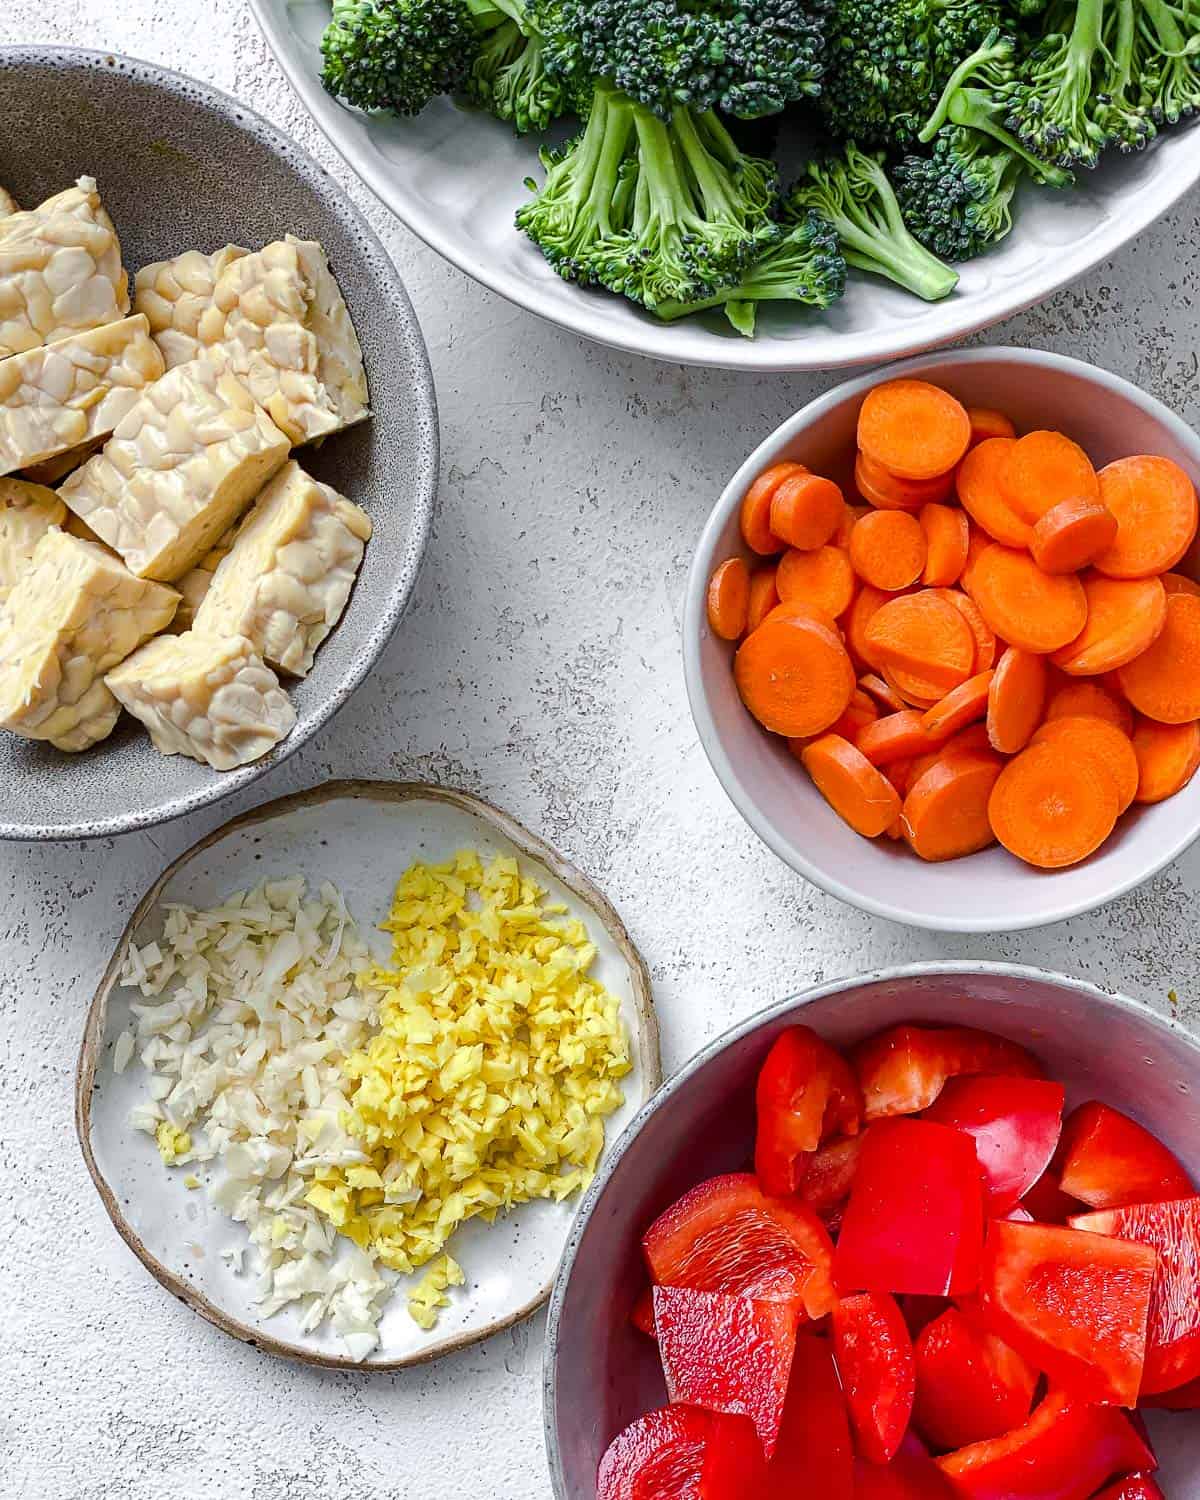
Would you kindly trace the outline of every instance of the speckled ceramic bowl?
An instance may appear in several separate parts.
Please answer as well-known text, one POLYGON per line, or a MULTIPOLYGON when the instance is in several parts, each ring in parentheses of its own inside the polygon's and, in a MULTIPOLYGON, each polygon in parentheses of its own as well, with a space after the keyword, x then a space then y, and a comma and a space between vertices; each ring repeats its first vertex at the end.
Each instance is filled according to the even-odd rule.
POLYGON ((298 749, 342 706, 382 652, 400 619, 417 575, 432 517, 438 462, 436 403, 424 342, 404 288, 383 246, 334 180, 284 135, 232 98, 182 75, 110 54, 49 47, 0 48, 0 181, 24 204, 33 204, 85 173, 95 176, 120 236, 127 270, 190 248, 213 249, 232 241, 257 247, 288 232, 323 243, 350 309, 363 347, 373 412, 371 421, 302 453, 304 466, 366 508, 375 528, 357 585, 340 625, 320 650, 313 672, 291 690, 299 718, 291 735, 266 758, 232 773, 217 773, 186 758, 163 758, 129 717, 104 743, 75 758, 11 735, 0 735, 0 838, 61 839, 109 835, 158 823, 207 805, 244 786, 298 749))
MULTIPOLYGON (((1131 1114, 1164 1139, 1196 1177, 1200 1174, 1200 1043, 1135 1002, 1075 980, 1030 968, 996 964, 943 963, 912 966, 829 983, 801 992, 733 1028, 704 1049, 666 1084, 630 1125, 583 1200, 552 1295, 544 1355, 544 1421, 554 1500, 594 1500, 597 1463, 611 1438, 633 1418, 667 1399, 655 1347, 629 1323, 629 1312, 646 1279, 638 1240, 657 1214, 694 1184, 714 1174, 745 1169, 752 1155, 755 1077, 767 1051, 784 1026, 801 1020, 839 1046, 884 1027, 911 1019, 985 1027, 1031 1048, 1066 1087, 1068 1108, 1095 1096, 1131 1114)), ((1189 1415, 1146 1412, 1162 1468, 1157 1477, 1166 1495, 1200 1496, 1200 1425, 1189 1415)))

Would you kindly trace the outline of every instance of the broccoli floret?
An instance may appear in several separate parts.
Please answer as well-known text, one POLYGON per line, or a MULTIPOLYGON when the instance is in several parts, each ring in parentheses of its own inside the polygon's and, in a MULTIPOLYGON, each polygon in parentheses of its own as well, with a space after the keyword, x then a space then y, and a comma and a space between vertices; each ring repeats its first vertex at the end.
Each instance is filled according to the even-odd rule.
POLYGON ((1157 134, 1156 122, 1139 97, 1144 67, 1140 55, 1136 10, 1138 0, 1106 0, 1101 58, 1101 79, 1096 93, 1095 120, 1104 135, 1106 145, 1115 145, 1124 152, 1143 149, 1157 134))
POLYGON ((1103 45, 1104 0, 1069 0, 1055 4, 1046 17, 1047 32, 1012 74, 1005 86, 1008 126, 1036 156, 1066 168, 1094 168, 1104 147, 1111 141, 1111 122, 1101 123, 1097 116, 1105 56, 1103 45))
POLYGON ((692 303, 660 303, 655 309, 656 315, 669 322, 695 312, 722 307, 732 326, 749 338, 754 335, 758 303, 772 301, 794 302, 820 309, 827 308, 843 296, 846 268, 836 232, 828 223, 810 211, 788 233, 753 264, 738 283, 692 303))
POLYGON ((1200 110, 1200 7, 1191 0, 1179 5, 1173 0, 1130 0, 1137 8, 1138 97, 1142 106, 1156 123, 1170 125, 1200 110))
POLYGON ((917 242, 906 226, 897 199, 882 164, 882 155, 868 155, 850 143, 840 157, 808 164, 807 175, 791 191, 784 202, 784 222, 794 223, 811 210, 827 221, 837 233, 847 264, 888 278, 926 300, 933 301, 947 296, 958 283, 958 275, 917 242))
POLYGON ((484 35, 464 88, 468 98, 500 119, 511 122, 518 133, 544 130, 555 120, 571 111, 573 104, 572 90, 566 80, 547 72, 544 37, 537 28, 536 9, 532 9, 521 26, 510 19, 484 35))

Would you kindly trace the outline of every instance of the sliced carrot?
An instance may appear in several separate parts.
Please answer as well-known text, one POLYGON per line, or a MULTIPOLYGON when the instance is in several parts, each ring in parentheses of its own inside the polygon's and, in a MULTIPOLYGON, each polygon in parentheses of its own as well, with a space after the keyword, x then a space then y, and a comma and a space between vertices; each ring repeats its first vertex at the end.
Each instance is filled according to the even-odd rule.
POLYGON ((914 674, 931 684, 936 698, 970 676, 975 656, 974 637, 962 614, 935 591, 927 590, 891 599, 876 611, 866 627, 865 640, 885 666, 914 674))
POLYGON ((923 716, 922 723, 930 734, 942 736, 953 734, 985 716, 987 711, 989 692, 994 673, 990 668, 975 675, 953 689, 923 716))
POLYGON ((1175 725, 1166 725, 1140 717, 1133 732, 1132 742, 1139 769, 1138 789, 1135 800, 1139 803, 1155 803, 1173 795, 1187 785, 1200 765, 1200 725, 1196 721, 1175 725))
POLYGON ((748 614, 750 579, 749 568, 743 558, 728 558, 714 570, 707 591, 707 614, 710 627, 715 635, 724 640, 735 640, 745 632, 748 614))
POLYGON ((967 561, 970 538, 970 521, 964 510, 934 503, 923 507, 919 514, 919 520, 926 544, 926 559, 921 577, 924 584, 937 587, 949 587, 957 582, 967 561))
POLYGON ((876 837, 885 832, 899 814, 900 798, 894 787, 853 745, 840 736, 828 734, 811 743, 802 754, 802 761, 820 792, 839 815, 857 832, 866 837, 876 837))
POLYGON ((1010 452, 1004 473, 1004 489, 1010 508, 1029 524, 1036 523, 1049 509, 1068 499, 1100 500, 1099 481, 1091 461, 1080 446, 1060 432, 1043 430, 1029 433, 1018 439, 1010 452))
POLYGON ((910 761, 893 763, 887 767, 889 775, 902 794, 906 794, 926 770, 935 763, 957 756, 967 755, 992 754, 985 724, 976 723, 952 735, 938 747, 910 761), (906 767, 902 783, 896 776, 896 765, 906 767))
POLYGON ((992 829, 1002 845, 1020 859, 1039 868, 1058 869, 1077 863, 1093 852, 1111 833, 1118 814, 1119 799, 1116 782, 1106 764, 1095 754, 1064 755, 1061 747, 1050 742, 1029 747, 1013 758, 1000 773, 989 799, 988 812, 992 829))
POLYGON ((1093 753, 1101 759, 1112 773, 1118 791, 1118 813, 1123 812, 1133 800, 1138 786, 1138 764, 1130 739, 1112 723, 1102 719, 1089 717, 1066 717, 1044 722, 1034 734, 1031 744, 1036 745, 1044 743, 1060 746, 1069 758, 1079 753, 1093 753))
POLYGON ((997 644, 996 636, 971 597, 952 589, 941 591, 941 595, 965 618, 975 640, 975 655, 971 671, 976 674, 993 666, 996 658, 997 644))
MULTIPOLYGON (((878 709, 868 694, 856 689, 845 711, 826 732, 837 734, 853 742, 861 729, 878 718, 878 709)), ((812 742, 811 737, 789 737, 786 742, 789 750, 796 759, 801 759, 803 749, 812 742)))
POLYGON ((804 465, 794 462, 782 462, 768 468, 753 481, 743 499, 740 510, 740 526, 743 538, 749 548, 760 555, 771 555, 782 550, 785 544, 771 531, 770 518, 771 503, 778 488, 785 480, 808 472, 804 465))
POLYGON ((867 394, 859 413, 857 433, 859 447, 871 458, 896 476, 912 479, 931 479, 952 469, 966 452, 971 433, 970 421, 962 404, 951 394, 937 386, 920 380, 900 379, 880 383, 867 394))
POLYGON ((908 587, 919 579, 926 562, 926 542, 924 530, 915 516, 902 511, 877 511, 864 517, 854 528, 849 549, 850 562, 859 577, 876 588, 892 592, 908 587))
POLYGON ((1043 657, 1010 646, 999 659, 990 687, 986 723, 989 740, 993 749, 1005 754, 1015 754, 1025 747, 1041 720, 1046 690, 1047 669, 1043 657))
POLYGON ((1145 577, 1173 569, 1187 551, 1196 534, 1198 511, 1196 490, 1190 478, 1178 465, 1165 457, 1140 455, 1120 459, 1106 466, 1099 474, 1100 498, 1117 519, 1118 529, 1114 543, 1094 561, 1096 568, 1110 576, 1124 578, 1145 577))
POLYGON ((992 749, 985 722, 974 723, 952 735, 944 744, 940 752, 942 756, 971 751, 988 751, 992 749))
POLYGON ((1091 717, 1106 720, 1128 736, 1132 735, 1134 721, 1132 712, 1128 705, 1108 688, 1096 682, 1081 680, 1068 683, 1053 692, 1046 707, 1045 717, 1047 721, 1070 717, 1091 717))
POLYGON ((990 798, 1003 767, 999 757, 985 752, 967 752, 939 759, 914 781, 904 800, 901 816, 904 837, 914 852, 927 861, 944 861, 977 852, 995 841, 988 813, 990 798))
POLYGON ((957 470, 956 485, 958 497, 971 518, 995 541, 1014 547, 1028 547, 1031 537, 1031 527, 1011 507, 1005 487, 1005 475, 1015 440, 1004 438, 991 438, 971 449, 957 470))
POLYGON ((1161 633, 1167 619, 1167 596, 1158 578, 1134 579, 1112 579, 1096 572, 1087 572, 1081 579, 1087 606, 1086 622, 1078 637, 1053 654, 1053 662, 1072 677, 1095 676, 1121 667, 1143 653, 1161 633))
POLYGON ((777 570, 774 565, 757 568, 751 575, 749 582, 747 621, 747 633, 753 632, 780 602, 776 581, 777 570))
POLYGON ((853 657, 863 665, 876 668, 880 665, 867 638, 867 632, 871 621, 879 609, 888 602, 891 596, 869 585, 864 585, 855 596, 845 621, 845 627, 848 647, 853 657))
POLYGON ((859 678, 859 687, 872 697, 879 707, 886 712, 899 712, 906 706, 899 696, 882 678, 875 674, 865 674, 859 678))
POLYGON ((848 609, 854 597, 856 581, 849 557, 844 550, 826 544, 809 552, 790 547, 779 561, 776 578, 776 587, 782 604, 796 602, 810 604, 832 619, 836 619, 848 609))
POLYGON ((942 686, 902 667, 885 665, 881 669, 886 683, 905 705, 919 709, 923 712, 934 705, 947 692, 942 686))
POLYGON ((1016 428, 1010 419, 1001 411, 989 408, 967 406, 967 412, 971 430, 971 447, 985 440, 998 437, 1016 438, 1016 428))
POLYGON ((804 737, 821 734, 845 712, 855 688, 854 670, 847 653, 835 631, 815 617, 797 610, 794 617, 768 619, 746 638, 734 657, 735 682, 746 707, 765 728, 789 737, 804 737))
POLYGON ((856 455, 855 470, 855 483, 860 495, 877 509, 918 511, 924 504, 945 502, 954 492, 954 472, 950 471, 931 480, 914 480, 901 478, 892 474, 861 451, 856 455))
POLYGON ((993 538, 973 521, 969 519, 969 536, 967 556, 959 580, 960 587, 970 596, 971 590, 971 577, 974 564, 984 549, 992 543, 993 538))
POLYGON ((907 709, 877 719, 863 728, 855 740, 857 747, 872 764, 885 765, 893 761, 912 758, 936 749, 945 736, 931 731, 924 724, 922 714, 915 710, 907 709))
POLYGON ((815 474, 805 472, 784 479, 773 492, 770 508, 770 527, 773 534, 791 547, 809 551, 822 546, 828 542, 844 518, 845 502, 841 489, 833 481, 815 474))
POLYGON ((1146 651, 1119 669, 1118 676, 1124 696, 1139 712, 1161 723, 1176 724, 1200 719, 1200 597, 1180 593, 1167 596, 1167 617, 1162 631, 1146 651))
POLYGON ((846 503, 844 514, 838 526, 831 539, 831 544, 847 550, 854 527, 861 518, 870 512, 869 506, 846 503))
POLYGON ((1200 596, 1200 583, 1185 575, 1175 572, 1166 572, 1161 575, 1160 581, 1168 594, 1177 593, 1187 593, 1200 596))
POLYGON ((914 758, 903 758, 891 761, 880 768, 898 791, 901 798, 905 796, 914 776, 915 768, 927 762, 931 763, 937 752, 929 752, 928 754, 914 758))
POLYGON ((1030 549, 1035 560, 1044 572, 1055 574, 1074 572, 1092 562, 1112 544, 1118 530, 1116 517, 1098 500, 1075 497, 1061 501, 1046 511, 1033 527, 1030 549))
POLYGON ((1079 636, 1087 620, 1087 603, 1082 584, 1073 576, 1045 574, 1027 553, 995 544, 980 554, 972 573, 973 599, 989 626, 1007 643, 1035 653, 1051 653, 1079 636))

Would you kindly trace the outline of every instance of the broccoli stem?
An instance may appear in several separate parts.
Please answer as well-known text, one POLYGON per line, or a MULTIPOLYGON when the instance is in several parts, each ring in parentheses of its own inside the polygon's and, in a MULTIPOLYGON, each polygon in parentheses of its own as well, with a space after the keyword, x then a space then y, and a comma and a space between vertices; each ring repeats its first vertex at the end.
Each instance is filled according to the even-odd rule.
POLYGON ((1036 106, 1029 121, 1049 153, 1065 156, 1093 168, 1107 137, 1088 113, 1093 93, 1094 60, 1102 50, 1104 0, 1077 0, 1072 30, 1057 49, 1057 56, 1041 71, 1035 71, 1027 85, 1031 102, 1036 106))
POLYGON ((1000 37, 998 30, 993 30, 980 47, 960 62, 949 77, 935 110, 916 138, 927 145, 948 121, 951 103, 969 79, 993 62, 1006 62, 1012 57, 1012 43, 1000 37))
POLYGON ((1027 150, 1021 141, 1001 124, 1000 108, 986 91, 969 88, 960 88, 951 99, 946 114, 950 123, 975 129, 985 133, 993 138, 1023 162, 1037 181, 1056 188, 1068 188, 1074 183, 1073 175, 1066 169, 1044 162, 1027 150))
POLYGON ((874 189, 870 205, 856 195, 845 194, 839 211, 828 215, 839 236, 846 262, 856 268, 884 275, 928 301, 939 300, 953 291, 959 279, 957 275, 917 242, 905 225, 890 184, 882 168, 870 157, 862 156, 858 168, 874 189))

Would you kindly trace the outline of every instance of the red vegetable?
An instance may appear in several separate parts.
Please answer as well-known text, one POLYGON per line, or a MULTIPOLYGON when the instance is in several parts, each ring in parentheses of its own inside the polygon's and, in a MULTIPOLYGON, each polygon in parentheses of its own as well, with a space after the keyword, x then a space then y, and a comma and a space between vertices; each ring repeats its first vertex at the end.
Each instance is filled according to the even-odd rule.
POLYGON ((1057 1173, 1052 1169, 1047 1169, 1038 1180, 1022 1197, 1022 1205, 1039 1223, 1064 1224, 1072 1214, 1079 1212, 1086 1205, 1062 1192, 1057 1173))
POLYGON ((834 1301, 831 1281, 832 1241, 814 1211, 799 1199, 767 1199, 752 1174, 728 1174, 701 1182, 662 1214, 643 1236, 642 1246, 652 1277, 657 1284, 784 1301, 800 1295, 808 1316, 814 1319, 828 1313, 834 1301))
POLYGON ((653 1286, 647 1286, 638 1294, 630 1313, 630 1322, 641 1332, 652 1338, 657 1337, 654 1319, 653 1294, 653 1286))
POLYGON ((827 1224, 840 1219, 842 1207, 849 1194, 857 1168, 858 1160, 865 1134, 861 1133, 856 1136, 837 1138, 820 1147, 810 1159, 800 1195, 827 1224))
POLYGON ((1193 1196, 1195 1189, 1186 1171, 1176 1157, 1144 1127, 1107 1105, 1093 1100, 1074 1110, 1065 1123, 1057 1161, 1062 1190, 1095 1209, 1193 1196))
POLYGON ((1132 1474, 1104 1489, 1094 1500, 1165 1500, 1164 1493, 1149 1474, 1132 1474))
POLYGON ((931 1107, 948 1078, 960 1075, 985 1073, 1040 1077, 1043 1070, 1030 1053, 1011 1041, 973 1028, 899 1025, 876 1035, 855 1048, 851 1058, 863 1092, 866 1118, 915 1113, 931 1107))
POLYGON ((865 1139, 834 1257, 834 1277, 839 1293, 867 1290, 939 1295, 973 1290, 977 1284, 982 1240, 982 1184, 972 1140, 958 1131, 922 1120, 886 1120, 872 1127, 865 1139))
POLYGON ((1136 1205, 1075 1216, 1069 1222, 1077 1229, 1149 1245, 1160 1255, 1151 1298, 1146 1357, 1141 1386, 1142 1395, 1174 1389, 1200 1376, 1200 1198, 1194 1197, 1155 1204, 1136 1205))
POLYGON ((1089 1237, 1074 1229, 994 1220, 989 1227, 981 1277, 981 1303, 986 1326, 1064 1389, 1078 1399, 1134 1406, 1145 1358, 1148 1311, 1158 1255, 1147 1246, 1097 1235, 1089 1237))
MULTIPOLYGON (((797 1338, 788 1394, 776 1449, 768 1468, 764 1496, 810 1495, 825 1500, 853 1500, 853 1455, 845 1401, 839 1384, 828 1342, 803 1333, 797 1338)), ((751 1485, 744 1485, 739 1500, 747 1500, 751 1485)))
POLYGON ((955 1489, 931 1458, 917 1454, 901 1453, 888 1464, 880 1466, 858 1459, 854 1465, 855 1500, 955 1500, 955 1489))
POLYGON ((1140 1397, 1139 1404, 1141 1408, 1177 1411, 1190 1411, 1200 1409, 1200 1376, 1184 1385, 1170 1391, 1140 1397))
POLYGON ((862 1110, 861 1092, 847 1061, 807 1026, 792 1026, 779 1035, 770 1050, 758 1076, 756 1091, 757 1128, 755 1150, 755 1171, 766 1193, 782 1197, 800 1191, 812 1155, 824 1139, 835 1134, 854 1136, 859 1128, 862 1110))
POLYGON ((765 1466, 758 1439, 751 1421, 679 1405, 650 1412, 634 1421, 613 1439, 600 1462, 597 1479, 597 1500, 741 1500, 760 1483, 765 1466))
POLYGON ((867 1293, 841 1299, 832 1310, 832 1329, 836 1367, 848 1406, 858 1454, 874 1464, 886 1464, 898 1451, 912 1412, 915 1384, 912 1342, 902 1314, 894 1298, 884 1293, 867 1293))
POLYGON ((951 1078, 923 1118, 966 1132, 974 1139, 988 1197, 988 1212, 999 1215, 1010 1209, 1039 1178, 1053 1156, 1060 1137, 1064 1096, 1063 1086, 1040 1078, 984 1076, 951 1078))
POLYGON ((1003 1435, 1027 1421, 1038 1377, 1036 1371, 1016 1352, 952 1307, 924 1328, 915 1344, 916 1388, 913 1420, 922 1434, 936 1449, 953 1449, 1003 1435))

